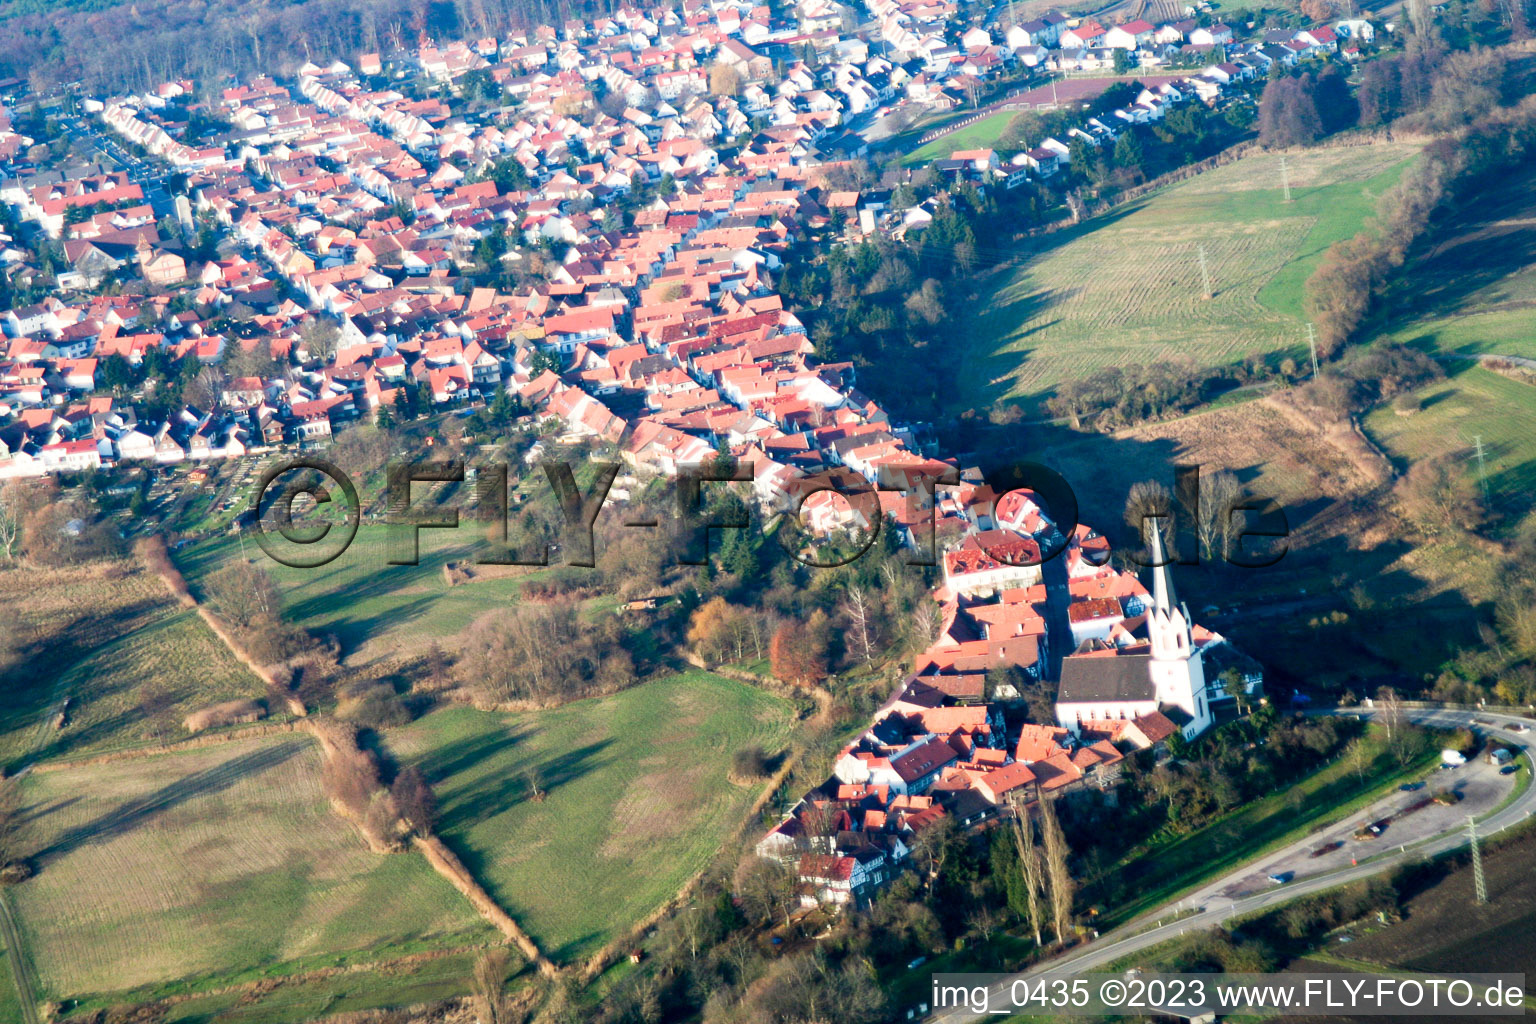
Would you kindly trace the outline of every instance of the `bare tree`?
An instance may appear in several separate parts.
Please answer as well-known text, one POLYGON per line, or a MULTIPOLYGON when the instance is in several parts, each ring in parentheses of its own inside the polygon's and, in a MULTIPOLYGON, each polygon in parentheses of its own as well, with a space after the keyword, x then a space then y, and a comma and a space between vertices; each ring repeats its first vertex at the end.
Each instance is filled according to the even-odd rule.
POLYGON ((695 905, 680 909, 676 917, 678 932, 689 947, 690 960, 697 960, 700 945, 708 939, 711 923, 706 910, 695 905))
POLYGON ((1072 924, 1072 911, 1075 892, 1075 884, 1068 865, 1070 851, 1051 801, 1040 799, 1042 837, 1044 842, 1046 875, 1048 879, 1052 921, 1058 943, 1064 943, 1072 924))
POLYGON ((1230 554, 1230 541, 1235 539, 1238 529, 1233 520, 1232 509, 1242 498, 1242 487, 1235 475, 1226 471, 1220 471, 1203 477, 1200 481, 1198 509, 1186 509, 1194 520, 1202 557, 1209 560, 1219 556, 1224 557, 1230 554))
POLYGON ((856 585, 849 587, 843 606, 843 610, 849 622, 852 645, 866 663, 873 662, 876 651, 874 625, 872 619, 872 602, 862 587, 856 585))
POLYGON ((22 503, 18 501, 17 484, 13 482, 0 489, 0 545, 5 561, 9 562, 13 559, 15 546, 20 536, 20 528, 23 515, 22 503))
POLYGON ((1483 520, 1484 509, 1476 484, 1465 471, 1461 457, 1455 454, 1416 461, 1394 488, 1408 517, 1425 535, 1434 536, 1448 532, 1471 529, 1483 520))
POLYGON ((990 942, 991 935, 1003 924, 1002 917, 993 904, 983 897, 973 908, 968 916, 968 922, 973 931, 980 935, 984 942, 990 942))
POLYGON ((1026 914, 1037 947, 1043 946, 1042 929, 1044 921, 1042 898, 1044 883, 1042 866, 1039 853, 1035 844, 1033 823, 1025 800, 1017 796, 1013 800, 1013 834, 1020 862, 1020 868, 1026 896, 1026 914))
POLYGON ((262 566, 246 560, 237 560, 220 569, 209 577, 205 585, 206 596, 213 608, 230 626, 243 631, 265 626, 276 619, 281 609, 280 594, 271 576, 262 566))
POLYGON ((510 970, 510 956, 505 949, 493 948, 482 953, 475 963, 473 971, 473 999, 476 1015, 481 1024, 510 1024, 514 1020, 513 1009, 504 985, 510 970))
POLYGON ((1224 692, 1233 698, 1238 708, 1240 713, 1246 713, 1249 705, 1249 693, 1247 684, 1241 672, 1234 668, 1228 668, 1222 672, 1219 678, 1224 692))
POLYGON ((1349 765, 1356 775, 1358 784, 1364 785, 1367 764, 1366 747, 1363 738, 1357 738, 1349 746, 1346 753, 1349 765))
POLYGON ((400 815, 418 835, 428 836, 436 824, 438 809, 436 797, 422 772, 416 766, 408 766, 397 775, 390 788, 400 815))
POLYGON ((1175 502, 1173 496, 1165 485, 1158 481, 1148 480, 1133 484, 1128 495, 1124 511, 1125 524, 1135 530, 1139 544, 1150 547, 1151 531, 1154 525, 1162 529, 1164 552, 1173 551, 1175 502))
POLYGON ((1380 708, 1380 719, 1387 732, 1388 745, 1393 744, 1396 734, 1400 731, 1403 720, 1401 700, 1394 688, 1388 687, 1382 687, 1377 691, 1376 702, 1380 708))
POLYGON ((838 810, 832 803, 824 801, 819 803, 809 801, 797 815, 808 850, 817 853, 827 853, 831 851, 836 831, 838 810))
POLYGON ((529 800, 536 802, 542 802, 546 799, 547 791, 544 787, 540 772, 536 766, 528 765, 522 773, 529 800))
POLYGON ((218 405, 226 384, 225 374, 220 368, 213 366, 204 366, 196 375, 188 386, 185 393, 189 402, 201 410, 210 410, 218 405))
POLYGON ((789 924, 789 915, 796 900, 797 879, 795 872, 785 865, 767 858, 750 856, 738 866, 733 879, 733 888, 741 900, 743 911, 759 925, 767 924, 777 915, 782 913, 785 925, 789 924))
POLYGON ((300 331, 300 340, 308 359, 326 362, 337 350, 341 337, 340 328, 329 318, 322 316, 314 316, 305 322, 300 331))
POLYGON ((756 614, 750 614, 742 617, 742 627, 746 632, 748 641, 751 643, 755 658, 760 659, 764 657, 767 631, 761 618, 756 614))
POLYGON ((1381 710, 1381 720, 1387 731, 1387 741, 1389 750, 1403 768, 1413 758, 1414 746, 1410 741, 1408 724, 1401 696, 1392 687, 1384 687, 1378 690, 1376 701, 1381 710))
POLYGON ((926 867, 925 888, 930 895, 948 860, 958 846, 960 839, 954 817, 946 815, 924 828, 914 838, 911 851, 914 859, 926 867))

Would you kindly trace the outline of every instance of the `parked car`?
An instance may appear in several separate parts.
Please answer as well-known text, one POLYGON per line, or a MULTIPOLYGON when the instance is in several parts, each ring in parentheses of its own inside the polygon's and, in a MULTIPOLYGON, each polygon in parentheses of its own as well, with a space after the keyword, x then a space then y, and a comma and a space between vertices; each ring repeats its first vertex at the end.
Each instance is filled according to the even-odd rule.
POLYGON ((1402 784, 1399 789, 1405 792, 1412 792, 1424 788, 1426 784, 1422 781, 1413 782, 1402 784))
POLYGON ((1500 775, 1509 775, 1517 773, 1520 769, 1519 764, 1510 764, 1502 767, 1500 770, 1500 775))
POLYGON ((1291 881, 1294 876, 1294 872, 1282 872, 1269 875, 1268 879, 1271 884, 1282 885, 1291 881))

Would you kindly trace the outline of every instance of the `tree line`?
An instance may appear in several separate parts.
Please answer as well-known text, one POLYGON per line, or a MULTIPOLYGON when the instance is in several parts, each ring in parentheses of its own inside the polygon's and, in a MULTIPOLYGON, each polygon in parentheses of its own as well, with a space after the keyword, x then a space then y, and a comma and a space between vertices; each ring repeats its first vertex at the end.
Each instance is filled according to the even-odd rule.
POLYGON ((1396 270, 1404 264, 1414 243, 1430 228, 1436 216, 1490 183, 1500 174, 1522 164, 1536 137, 1536 102, 1528 97, 1512 107, 1499 106, 1507 73, 1508 58, 1496 50, 1452 54, 1437 63, 1426 53, 1404 55, 1396 72, 1390 65, 1375 75, 1390 77, 1410 65, 1427 64, 1433 68, 1427 92, 1431 103, 1400 119, 1442 128, 1444 133, 1433 141, 1378 204, 1378 217, 1353 237, 1334 244, 1306 283, 1305 302, 1308 315, 1318 327, 1320 348, 1325 355, 1335 354, 1361 327, 1396 270))

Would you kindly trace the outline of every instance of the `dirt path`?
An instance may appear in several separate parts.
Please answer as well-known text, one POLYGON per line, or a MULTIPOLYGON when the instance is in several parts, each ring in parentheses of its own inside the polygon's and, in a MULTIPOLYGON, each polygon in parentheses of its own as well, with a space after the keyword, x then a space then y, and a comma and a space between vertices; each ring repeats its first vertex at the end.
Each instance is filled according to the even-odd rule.
POLYGON ((0 893, 0 938, 4 942, 23 1017, 23 1024, 41 1024, 37 1010, 36 983, 30 963, 23 950, 19 932, 7 898, 0 893))
POLYGON ((436 836, 422 837, 413 837, 413 843, 435 871, 447 880, 467 899, 485 919, 505 935, 546 977, 555 978, 559 971, 514 919, 491 897, 450 849, 436 836))

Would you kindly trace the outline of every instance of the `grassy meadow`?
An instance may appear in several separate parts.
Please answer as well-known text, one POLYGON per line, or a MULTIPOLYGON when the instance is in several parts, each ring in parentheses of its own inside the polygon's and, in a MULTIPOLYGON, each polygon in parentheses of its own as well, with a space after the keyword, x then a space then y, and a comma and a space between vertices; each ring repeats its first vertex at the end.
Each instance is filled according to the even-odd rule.
POLYGON ((1536 385, 1497 374, 1474 363, 1477 356, 1494 355, 1536 360, 1536 242, 1530 227, 1536 208, 1536 172, 1524 172, 1506 187, 1469 204, 1415 250, 1387 302, 1380 336, 1439 356, 1449 376, 1418 391, 1423 408, 1407 417, 1385 408, 1372 412, 1364 427, 1402 467, 1424 458, 1468 452, 1480 436, 1485 450, 1487 481, 1491 509, 1511 524, 1532 510, 1536 478, 1536 385))
POLYGON ((87 754, 181 734, 180 722, 186 713, 215 701, 262 694, 261 683, 238 663, 199 618, 173 600, 160 580, 132 561, 53 569, 18 567, 0 573, 0 594, 13 614, 8 626, 16 661, 0 675, 8 698, 0 704, 0 764, 14 765, 52 756, 87 754), (56 715, 67 709, 64 728, 55 727, 56 715), (147 707, 164 709, 152 716, 147 707))
POLYGON ((727 779, 734 751, 755 744, 775 754, 787 740, 791 718, 789 704, 754 687, 698 671, 644 684, 614 695, 529 714, 491 714, 464 708, 443 709, 387 736, 387 746, 401 764, 419 764, 432 782, 443 811, 439 831, 491 893, 557 962, 570 962, 595 951, 675 894, 685 881, 708 863, 758 792, 727 779), (523 772, 534 766, 548 795, 541 803, 530 799, 523 772))
POLYGON ((352 971, 331 976, 294 978, 254 1000, 244 991, 210 992, 170 1006, 164 1024, 292 1024, 345 1013, 433 1003, 468 993, 478 950, 455 950, 423 959, 393 962, 380 969, 352 971))
POLYGON ((16 954, 0 941, 0 1020, 11 1021, 24 1021, 21 1003, 13 981, 13 966, 11 960, 16 954))
MULTIPOLYGON (((1476 437, 1481 437, 1485 453, 1487 486, 1495 509, 1517 505, 1528 509, 1536 483, 1536 386, 1509 378, 1460 360, 1446 379, 1420 390, 1423 408, 1406 417, 1385 406, 1372 412, 1365 421, 1366 429, 1397 459, 1406 464, 1443 455, 1465 455, 1472 450, 1476 437)), ((1475 472, 1477 463, 1469 460, 1468 467, 1475 472)))
POLYGON ((11 893, 24 938, 46 996, 56 998, 135 990, 148 993, 190 979, 275 967, 302 958, 364 952, 374 956, 401 944, 483 941, 492 934, 467 903, 417 855, 374 855, 351 826, 333 813, 321 789, 319 748, 305 735, 294 734, 96 766, 30 774, 23 790, 35 813, 38 875, 11 893))
MULTIPOLYGON (((454 638, 489 610, 517 602, 524 579, 546 570, 530 569, 526 574, 476 580, 473 584, 450 587, 443 572, 445 562, 473 560, 481 531, 466 521, 458 530, 421 530, 419 565, 390 565, 389 527, 382 524, 362 524, 352 545, 330 564, 315 568, 289 568, 268 558, 248 539, 244 551, 271 573, 283 598, 286 619, 298 626, 338 637, 344 656, 354 663, 368 662, 431 639, 451 648, 454 638)), ((178 564, 194 588, 227 562, 242 556, 239 537, 221 537, 191 546, 176 555, 178 564)))
POLYGON ((1046 237, 1017 263, 994 270, 978 283, 981 296, 966 326, 957 405, 981 408, 1008 397, 1040 402, 1061 381, 1080 378, 1104 367, 1190 358, 1205 366, 1234 362, 1252 351, 1303 356, 1307 348, 1301 288, 1329 245, 1357 231, 1418 149, 1405 143, 1291 154, 1286 159, 1293 200, 1283 198, 1278 155, 1255 154, 1164 189, 1078 227, 1046 237), (1203 299, 1202 246, 1214 297, 1203 299))
POLYGON ((1530 308, 1511 306, 1418 321, 1389 335, 1393 340, 1428 351, 1470 357, 1486 354, 1536 359, 1536 317, 1530 308))

